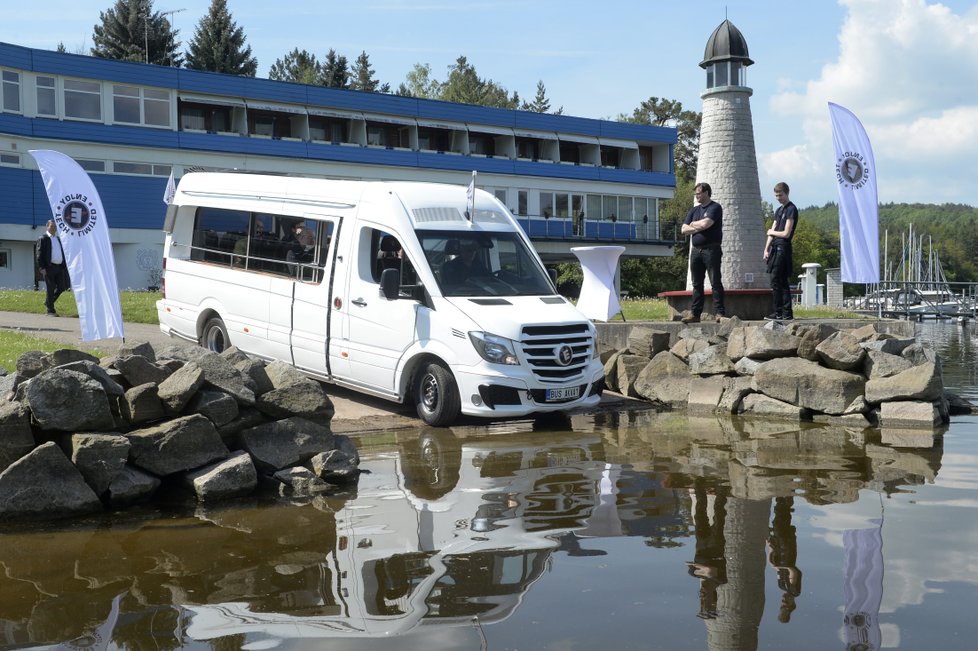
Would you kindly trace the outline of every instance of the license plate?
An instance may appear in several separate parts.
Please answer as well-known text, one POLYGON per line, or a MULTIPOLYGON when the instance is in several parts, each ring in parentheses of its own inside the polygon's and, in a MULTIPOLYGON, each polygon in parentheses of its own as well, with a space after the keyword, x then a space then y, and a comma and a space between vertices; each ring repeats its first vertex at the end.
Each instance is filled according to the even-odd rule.
POLYGON ((578 398, 580 389, 577 385, 572 387, 547 389, 545 394, 547 402, 560 401, 578 398))

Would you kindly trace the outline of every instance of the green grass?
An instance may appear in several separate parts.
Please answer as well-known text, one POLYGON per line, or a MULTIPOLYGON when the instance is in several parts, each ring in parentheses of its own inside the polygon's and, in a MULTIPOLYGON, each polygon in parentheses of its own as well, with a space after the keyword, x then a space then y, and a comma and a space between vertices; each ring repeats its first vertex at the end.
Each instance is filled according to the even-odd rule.
MULTIPOLYGON (((119 294, 123 321, 137 323, 158 324, 155 302, 161 298, 159 292, 133 291, 124 291, 119 294)), ((40 291, 0 289, 0 310, 5 311, 41 314, 45 312, 45 293, 42 287, 40 291)), ((77 317, 78 313, 73 293, 69 291, 63 294, 56 303, 56 308, 61 315, 69 317, 77 317)))
POLYGON ((30 335, 6 331, 0 331, 0 366, 11 372, 15 371, 17 358, 23 353, 31 351, 42 351, 48 353, 67 348, 74 349, 80 349, 99 357, 104 356, 104 352, 96 347, 80 346, 74 346, 30 335))

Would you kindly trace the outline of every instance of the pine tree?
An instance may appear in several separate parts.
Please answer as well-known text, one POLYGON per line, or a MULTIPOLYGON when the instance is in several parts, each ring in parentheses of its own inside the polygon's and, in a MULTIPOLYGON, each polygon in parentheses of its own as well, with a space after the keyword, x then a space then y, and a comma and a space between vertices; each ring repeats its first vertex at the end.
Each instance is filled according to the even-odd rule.
POLYGON ((455 65, 450 67, 449 76, 445 83, 440 85, 440 99, 447 101, 503 108, 516 108, 514 101, 509 95, 505 88, 490 80, 481 79, 472 65, 468 63, 465 56, 460 56, 457 60, 455 65))
POLYGON ((362 51, 353 65, 351 79, 349 86, 351 89, 374 92, 378 91, 379 81, 374 78, 374 70, 370 67, 369 58, 366 52, 362 51))
POLYGON ((178 67, 182 64, 182 56, 178 51, 180 43, 176 40, 177 30, 173 30, 170 23, 162 13, 152 11, 152 0, 116 0, 115 5, 100 14, 101 24, 94 25, 92 55, 101 58, 141 62, 178 67))
POLYGON ((226 0, 212 0, 208 13, 198 22, 186 56, 186 68, 253 77, 257 70, 257 60, 252 56, 250 46, 245 45, 243 29, 237 26, 229 13, 226 0))
POLYGON ((334 49, 331 48, 328 52, 322 67, 323 72, 322 77, 322 85, 334 88, 349 88, 350 84, 349 80, 350 74, 347 60, 345 56, 338 56, 334 49))
POLYGON ((269 78, 273 80, 285 81, 313 85, 321 85, 323 77, 323 68, 315 56, 307 51, 296 49, 279 59, 270 67, 269 78))
MULTIPOLYGON (((551 113, 551 105, 549 99, 547 99, 545 86, 542 80, 538 80, 535 98, 532 103, 522 102, 521 110, 543 113, 551 113)), ((553 112, 553 114, 560 115, 563 111, 562 107, 553 112)))

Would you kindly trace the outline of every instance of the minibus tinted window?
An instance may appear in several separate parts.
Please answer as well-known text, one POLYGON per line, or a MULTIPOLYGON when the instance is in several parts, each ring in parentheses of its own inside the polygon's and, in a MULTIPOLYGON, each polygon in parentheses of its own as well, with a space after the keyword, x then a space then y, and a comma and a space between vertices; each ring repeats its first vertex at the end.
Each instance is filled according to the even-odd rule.
POLYGON ((230 265, 236 244, 239 240, 247 235, 250 217, 249 212, 204 207, 197 210, 191 259, 230 265))

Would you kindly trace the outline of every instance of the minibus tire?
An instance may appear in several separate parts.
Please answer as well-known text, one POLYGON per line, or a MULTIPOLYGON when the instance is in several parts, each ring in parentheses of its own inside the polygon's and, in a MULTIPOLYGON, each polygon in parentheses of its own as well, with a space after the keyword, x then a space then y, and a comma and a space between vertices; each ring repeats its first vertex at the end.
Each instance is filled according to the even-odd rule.
POLYGON ((220 317, 213 317, 207 321, 203 327, 201 341, 204 348, 210 351, 220 353, 227 349, 230 345, 227 329, 223 321, 220 317))
POLYGON ((422 420, 429 425, 439 427, 451 424, 459 415, 461 406, 458 388, 450 371, 440 361, 427 363, 417 377, 415 388, 415 396, 417 413, 422 420))

